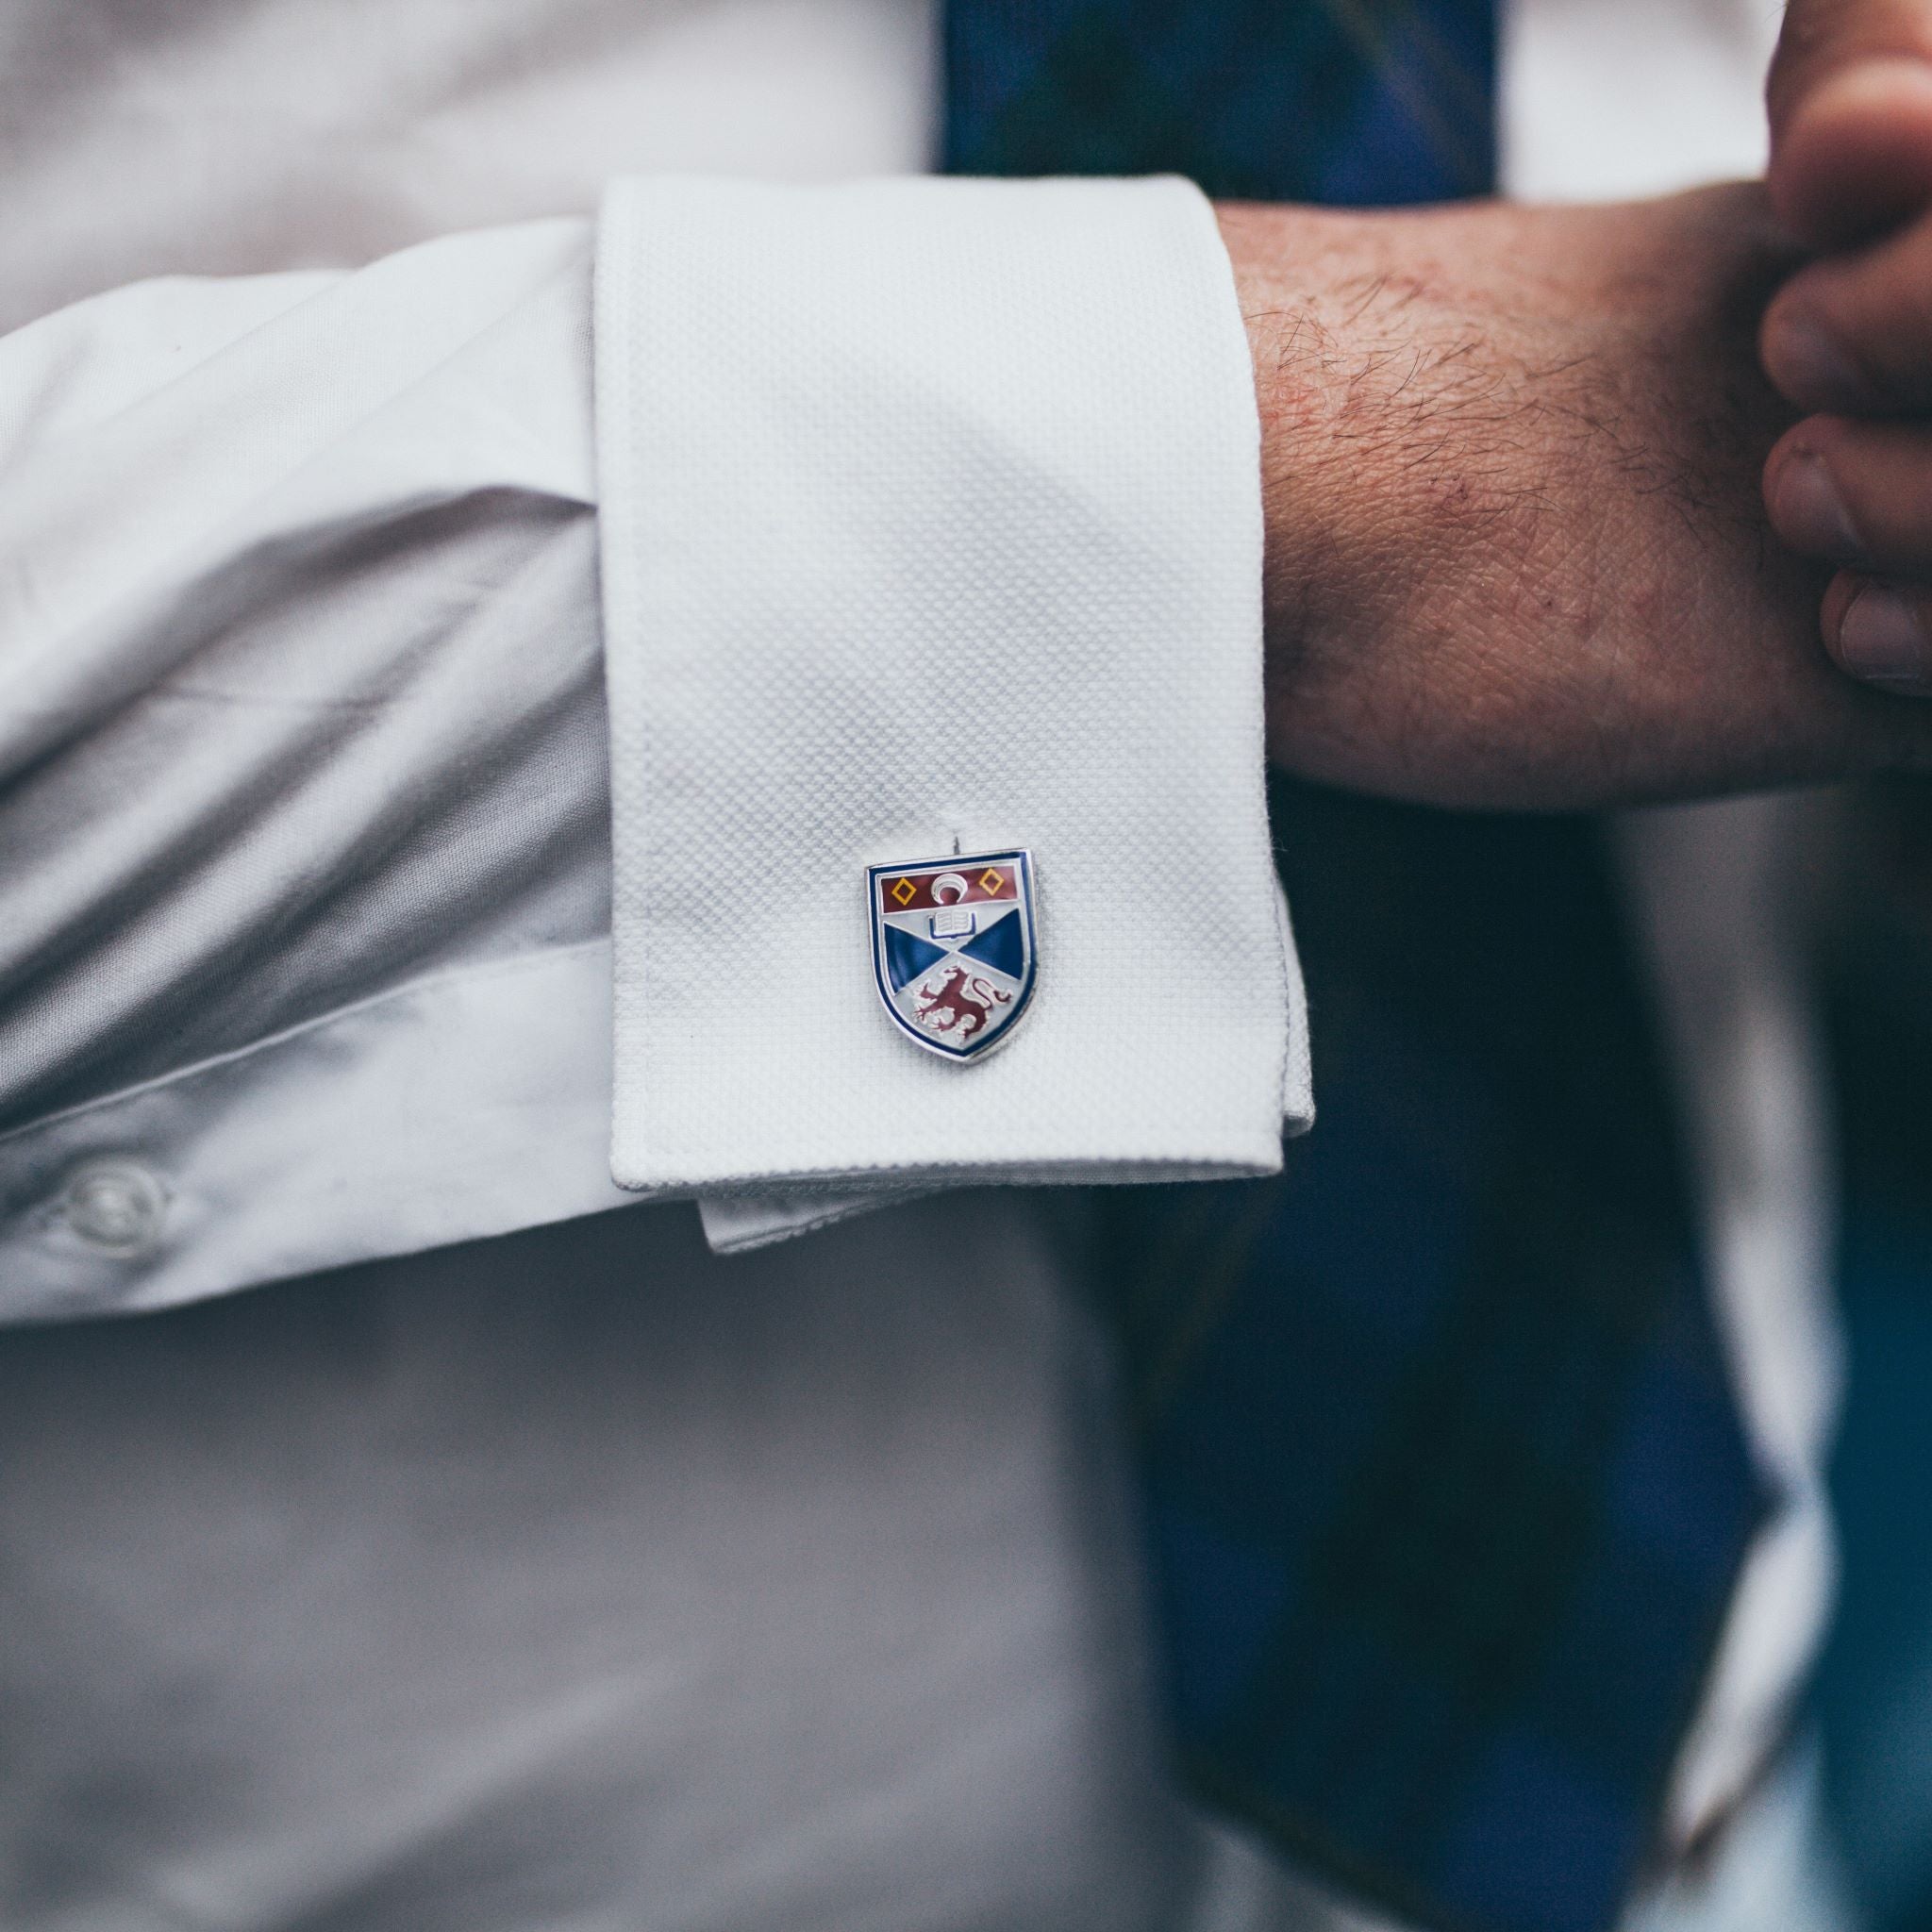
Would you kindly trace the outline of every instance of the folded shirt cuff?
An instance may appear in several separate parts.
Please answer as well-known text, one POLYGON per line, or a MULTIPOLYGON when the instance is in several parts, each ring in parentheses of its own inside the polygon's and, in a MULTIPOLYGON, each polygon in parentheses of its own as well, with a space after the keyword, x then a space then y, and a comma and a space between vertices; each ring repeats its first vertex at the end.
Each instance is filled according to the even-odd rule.
MULTIPOLYGON (((704 1196, 714 1244, 745 1245, 909 1192, 959 1183, 1207 1177, 1269 1172, 1310 1108, 1305 1011, 1270 849, 1263 776, 1258 436, 1246 337, 1212 211, 1185 183, 900 180, 810 188, 669 178, 616 184, 603 206, 597 266, 596 356, 603 585, 613 765, 615 1040, 612 1174, 628 1190, 704 1196), (996 1055, 923 1052, 911 985, 874 970, 875 868, 1025 853, 1032 960, 1009 946, 979 990, 999 1024, 1002 989, 1025 1008, 996 1055)), ((895 922, 940 983, 964 924, 941 917, 928 942, 914 909, 895 922)))

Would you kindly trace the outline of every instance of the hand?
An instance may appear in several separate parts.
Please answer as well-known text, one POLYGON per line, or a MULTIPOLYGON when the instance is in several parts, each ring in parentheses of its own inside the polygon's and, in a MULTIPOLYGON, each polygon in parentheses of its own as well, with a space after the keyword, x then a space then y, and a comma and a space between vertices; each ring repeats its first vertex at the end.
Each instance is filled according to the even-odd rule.
POLYGON ((1839 250, 1800 272, 1769 308, 1761 336, 1763 363, 1784 395, 1811 414, 1780 441, 1766 465, 1764 495, 1775 529, 1793 549, 1841 566, 1823 599, 1822 630, 1828 649, 1844 671, 1899 693, 1932 694, 1932 428, 1912 419, 1932 404, 1932 0, 1792 0, 1769 88, 1774 147, 1769 184, 1776 208, 1790 232, 1813 246, 1839 250))
POLYGON ((1766 298, 1793 264, 1761 189, 1735 188, 1610 209, 1523 209, 1498 205, 1371 215, 1229 205, 1221 211, 1257 369, 1262 416, 1271 753, 1302 775, 1453 806, 1584 807, 1751 787, 1923 761, 1932 753, 1932 713, 1840 678, 1815 646, 1815 614, 1824 575, 1771 541, 1757 491, 1762 459, 1790 418, 1757 369, 1754 333, 1766 298))

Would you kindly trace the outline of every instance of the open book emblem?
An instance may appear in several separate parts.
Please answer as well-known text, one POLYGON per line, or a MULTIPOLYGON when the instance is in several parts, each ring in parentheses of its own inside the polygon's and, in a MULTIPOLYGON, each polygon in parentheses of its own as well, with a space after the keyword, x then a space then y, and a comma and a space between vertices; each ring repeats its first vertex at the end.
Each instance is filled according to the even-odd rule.
POLYGON ((869 867, 867 878, 874 980, 890 1017, 915 1042, 959 1062, 976 1058, 1006 1039, 1027 1006, 1035 983, 1036 951, 1031 858, 1024 849, 869 867))

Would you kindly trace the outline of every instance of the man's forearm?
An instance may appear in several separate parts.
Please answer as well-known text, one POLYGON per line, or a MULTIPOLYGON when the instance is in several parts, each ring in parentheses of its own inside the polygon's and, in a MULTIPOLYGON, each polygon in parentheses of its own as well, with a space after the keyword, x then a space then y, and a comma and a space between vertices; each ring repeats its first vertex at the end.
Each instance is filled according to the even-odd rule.
POLYGON ((1610 804, 1817 778, 1922 759, 1932 750, 1932 722, 1845 680, 1815 646, 1818 572, 1786 556, 1766 526, 1757 488, 1763 458, 1789 419, 1754 360, 1756 320, 1790 259, 1759 189, 1738 187, 1610 209, 1523 209, 1497 204, 1376 215, 1229 205, 1220 211, 1254 354, 1263 440, 1271 752, 1286 767, 1322 779, 1446 804, 1540 808, 1610 804))

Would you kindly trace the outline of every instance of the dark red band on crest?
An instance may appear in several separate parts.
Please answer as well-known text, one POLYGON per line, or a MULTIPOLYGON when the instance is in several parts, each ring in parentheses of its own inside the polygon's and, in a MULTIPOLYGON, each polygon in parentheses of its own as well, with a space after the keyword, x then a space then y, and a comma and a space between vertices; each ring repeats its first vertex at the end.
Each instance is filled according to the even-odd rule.
POLYGON ((1018 895, 1016 870, 1011 865, 992 866, 978 864, 880 875, 878 883, 881 909, 888 911, 909 911, 991 901, 1013 901, 1018 895), (966 891, 960 896, 949 885, 942 899, 932 896, 935 882, 955 877, 965 880, 966 891))

